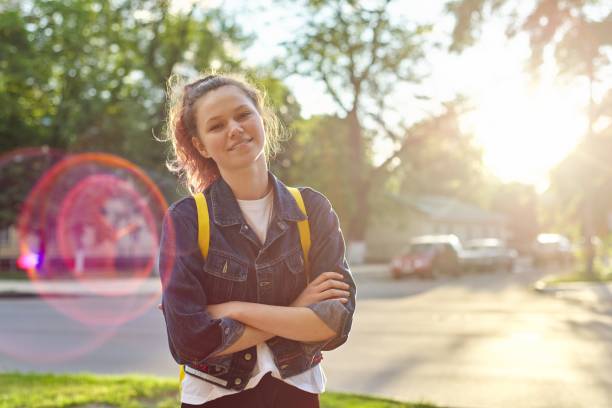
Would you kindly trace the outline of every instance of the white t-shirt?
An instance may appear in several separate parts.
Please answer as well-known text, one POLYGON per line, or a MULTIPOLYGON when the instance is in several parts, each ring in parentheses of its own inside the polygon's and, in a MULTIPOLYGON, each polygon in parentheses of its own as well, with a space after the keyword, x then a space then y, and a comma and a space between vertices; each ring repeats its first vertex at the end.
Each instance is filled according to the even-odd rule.
MULTIPOLYGON (((326 376, 320 363, 306 371, 297 375, 283 379, 280 374, 278 367, 274 363, 272 352, 265 342, 257 345, 256 349, 257 355, 257 360, 252 372, 252 376, 244 389, 254 388, 265 374, 270 372, 272 376, 304 391, 317 394, 325 391, 326 376)), ((237 200, 245 219, 263 244, 265 241, 266 235, 273 209, 273 189, 265 197, 255 200, 237 200)), ((194 405, 198 405, 225 396, 240 392, 221 387, 185 373, 182 383, 181 402, 194 405)))

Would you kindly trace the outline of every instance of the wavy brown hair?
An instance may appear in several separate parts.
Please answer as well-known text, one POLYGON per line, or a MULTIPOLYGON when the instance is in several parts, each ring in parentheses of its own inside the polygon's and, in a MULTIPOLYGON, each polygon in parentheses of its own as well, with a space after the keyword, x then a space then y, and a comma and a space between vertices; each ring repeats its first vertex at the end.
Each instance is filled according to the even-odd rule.
POLYGON ((195 115, 195 102, 209 92, 224 86, 230 85, 239 88, 251 100, 258 112, 262 116, 266 140, 264 149, 266 160, 270 159, 279 149, 284 130, 278 118, 268 106, 265 93, 242 77, 235 74, 213 74, 203 75, 196 79, 189 81, 177 75, 172 75, 167 82, 167 118, 165 134, 161 141, 170 142, 172 149, 166 163, 168 169, 178 175, 180 182, 192 193, 201 192, 220 176, 219 169, 213 159, 203 157, 193 145, 191 139, 198 136, 195 115))

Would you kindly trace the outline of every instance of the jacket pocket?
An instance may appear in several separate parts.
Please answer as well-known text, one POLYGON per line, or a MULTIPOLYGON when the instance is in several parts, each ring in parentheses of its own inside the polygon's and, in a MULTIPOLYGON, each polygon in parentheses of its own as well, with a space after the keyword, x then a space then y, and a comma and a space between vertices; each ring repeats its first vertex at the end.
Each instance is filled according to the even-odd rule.
POLYGON ((293 251, 284 258, 280 265, 284 270, 281 274, 284 278, 283 292, 286 297, 284 302, 289 305, 304 289, 307 283, 305 265, 301 248, 296 249, 298 250, 293 251))
POLYGON ((209 304, 214 304, 221 303, 232 300, 244 300, 247 288, 248 265, 235 259, 225 254, 210 250, 203 268, 205 273, 203 282, 205 291, 209 304))

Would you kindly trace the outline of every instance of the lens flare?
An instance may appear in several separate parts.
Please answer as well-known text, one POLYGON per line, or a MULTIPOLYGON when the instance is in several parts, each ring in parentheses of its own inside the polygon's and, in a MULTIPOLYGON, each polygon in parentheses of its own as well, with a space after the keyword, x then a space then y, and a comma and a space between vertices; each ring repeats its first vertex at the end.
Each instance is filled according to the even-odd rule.
MULTIPOLYGON (((44 300, 49 312, 58 313, 71 321, 84 333, 80 345, 73 342, 45 344, 44 337, 35 338, 28 330, 19 333, 3 332, 0 336, 0 350, 21 359, 32 361, 57 361, 74 358, 89 352, 103 344, 114 335, 118 327, 152 309, 157 305, 161 291, 159 279, 152 277, 158 250, 160 221, 168 205, 155 183, 139 167, 124 159, 107 153, 88 153, 59 156, 48 149, 22 149, 0 157, 0 166, 15 163, 21 164, 30 157, 54 157, 31 181, 32 189, 24 193, 16 223, 18 240, 16 257, 18 267, 25 270, 40 298, 44 300), (52 289, 60 286, 74 295, 58 296, 52 289)), ((15 174, 26 174, 18 166, 15 174)))

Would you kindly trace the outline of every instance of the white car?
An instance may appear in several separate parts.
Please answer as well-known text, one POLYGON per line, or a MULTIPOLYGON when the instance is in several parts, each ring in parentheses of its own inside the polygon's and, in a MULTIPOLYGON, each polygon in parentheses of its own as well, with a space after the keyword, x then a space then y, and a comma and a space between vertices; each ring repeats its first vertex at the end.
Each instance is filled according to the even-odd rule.
POLYGON ((496 270, 501 269, 505 271, 512 271, 518 254, 516 250, 507 247, 505 243, 501 240, 496 238, 484 238, 467 241, 464 246, 463 257, 463 265, 469 269, 486 270, 496 270))
POLYGON ((544 265, 550 263, 557 263, 563 265, 571 265, 574 259, 572 245, 569 239, 563 235, 551 233, 540 233, 537 237, 534 247, 534 258, 536 265, 544 265))

